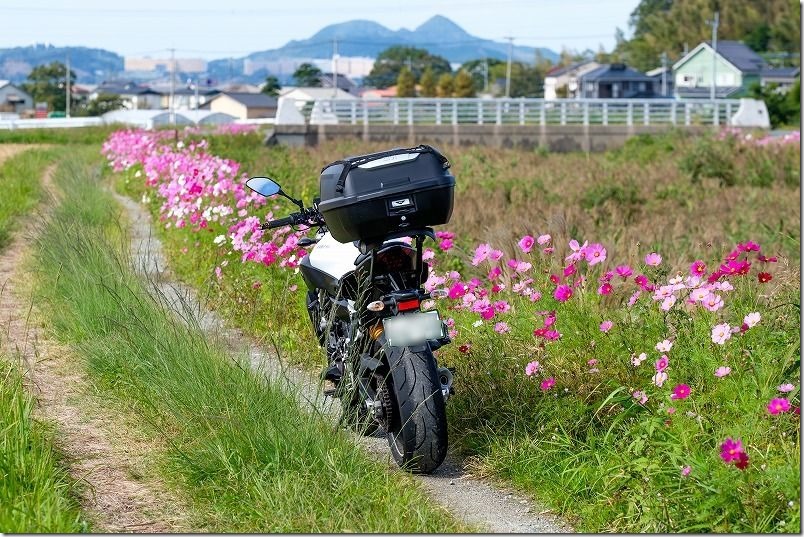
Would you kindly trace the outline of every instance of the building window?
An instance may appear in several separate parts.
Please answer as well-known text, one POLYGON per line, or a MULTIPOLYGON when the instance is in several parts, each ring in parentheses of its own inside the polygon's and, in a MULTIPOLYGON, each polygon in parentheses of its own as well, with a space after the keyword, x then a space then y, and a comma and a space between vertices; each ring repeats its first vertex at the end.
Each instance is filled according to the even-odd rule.
POLYGON ((695 87, 697 84, 697 77, 694 75, 684 75, 679 78, 678 82, 677 82, 679 86, 690 87, 695 87))

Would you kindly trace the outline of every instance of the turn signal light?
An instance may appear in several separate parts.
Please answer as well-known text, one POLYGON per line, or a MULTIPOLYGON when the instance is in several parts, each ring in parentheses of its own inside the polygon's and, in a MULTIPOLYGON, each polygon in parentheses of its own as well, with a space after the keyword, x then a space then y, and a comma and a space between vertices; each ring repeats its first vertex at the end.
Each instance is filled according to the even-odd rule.
POLYGON ((420 304, 419 300, 414 298, 407 300, 398 302, 397 306, 399 311, 407 311, 415 309, 418 309, 420 304))
POLYGON ((382 335, 384 330, 382 324, 376 324, 369 329, 369 335, 373 340, 377 340, 382 335))
POLYGON ((381 300, 377 300, 372 302, 367 305, 367 308, 369 311, 376 312, 382 311, 385 307, 385 303, 381 300))

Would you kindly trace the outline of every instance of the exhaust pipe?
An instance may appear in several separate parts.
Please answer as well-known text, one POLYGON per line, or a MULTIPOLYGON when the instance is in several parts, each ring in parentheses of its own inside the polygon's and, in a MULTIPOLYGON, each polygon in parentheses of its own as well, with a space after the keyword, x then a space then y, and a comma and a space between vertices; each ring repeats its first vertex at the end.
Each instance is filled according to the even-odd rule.
POLYGON ((453 378, 453 374, 448 368, 444 367, 440 367, 438 371, 442 394, 445 402, 448 398, 454 391, 452 388, 453 378))

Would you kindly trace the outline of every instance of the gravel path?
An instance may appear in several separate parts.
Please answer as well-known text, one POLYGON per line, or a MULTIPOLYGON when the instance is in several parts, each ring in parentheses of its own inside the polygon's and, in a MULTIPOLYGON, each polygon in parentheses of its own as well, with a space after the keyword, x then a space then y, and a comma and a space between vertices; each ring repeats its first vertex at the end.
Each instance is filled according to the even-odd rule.
MULTIPOLYGON (((146 275, 172 309, 184 316, 192 315, 210 335, 224 342, 233 353, 246 355, 254 369, 273 379, 283 379, 294 391, 302 403, 336 420, 339 413, 337 401, 322 397, 318 379, 310 373, 297 368, 283 366, 274 353, 257 345, 239 330, 228 326, 225 320, 199 303, 193 290, 173 280, 167 270, 168 264, 162 252, 161 242, 152 234, 149 214, 138 204, 129 198, 115 195, 127 212, 131 223, 131 253, 137 270, 146 275)), ((544 507, 513 491, 498 488, 487 481, 474 477, 465 471, 460 460, 449 456, 443 465, 430 476, 416 476, 433 499, 451 511, 456 517, 489 533, 561 533, 574 531, 567 522, 552 514, 544 507)), ((356 437, 356 441, 360 442, 370 454, 387 462, 393 468, 397 467, 392 460, 384 437, 356 437)))
MULTIPOLYGON (((132 477, 141 456, 148 448, 135 439, 127 439, 124 446, 118 441, 120 432, 109 413, 90 396, 89 381, 73 359, 73 355, 50 338, 36 317, 30 294, 30 275, 24 272, 23 260, 30 248, 30 229, 24 225, 0 255, 0 345, 10 357, 18 357, 24 365, 26 379, 37 401, 35 416, 56 425, 55 444, 65 456, 65 464, 71 476, 83 484, 76 491, 80 498, 82 509, 96 530, 108 532, 154 532, 187 531, 181 520, 181 514, 186 510, 157 483, 132 477)), ((54 191, 50 180, 54 167, 50 166, 42 178, 47 196, 54 191)), ((0 146, 0 160, 15 153, 0 146)), ((47 197, 43 205, 45 212, 53 201, 47 197)), ((30 216, 29 221, 40 218, 40 214, 30 216)))

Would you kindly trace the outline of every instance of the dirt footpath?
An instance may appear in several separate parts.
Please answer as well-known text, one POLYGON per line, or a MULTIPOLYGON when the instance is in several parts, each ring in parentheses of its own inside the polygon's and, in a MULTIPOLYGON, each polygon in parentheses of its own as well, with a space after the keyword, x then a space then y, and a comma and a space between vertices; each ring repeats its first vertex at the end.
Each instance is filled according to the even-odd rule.
MULTIPOLYGON (((141 440, 128 438, 124 424, 108 412, 92 393, 90 384, 83 373, 79 358, 52 340, 37 318, 31 288, 30 275, 21 269, 31 244, 30 227, 23 225, 0 255, 0 346, 10 358, 19 360, 24 364, 27 382, 37 400, 36 417, 55 424, 55 443, 64 454, 70 474, 81 483, 80 492, 82 507, 96 532, 152 532, 191 531, 183 524, 181 504, 152 479, 134 478, 140 474, 138 464, 149 448, 141 440)), ((26 146, 0 146, 0 161, 26 148, 26 146)), ((50 166, 42 179, 48 193, 54 191, 50 180, 56 166, 50 166)), ((52 199, 45 199, 40 210, 46 211, 52 204, 52 199)), ((42 215, 32 215, 31 219, 39 219, 42 215)))

